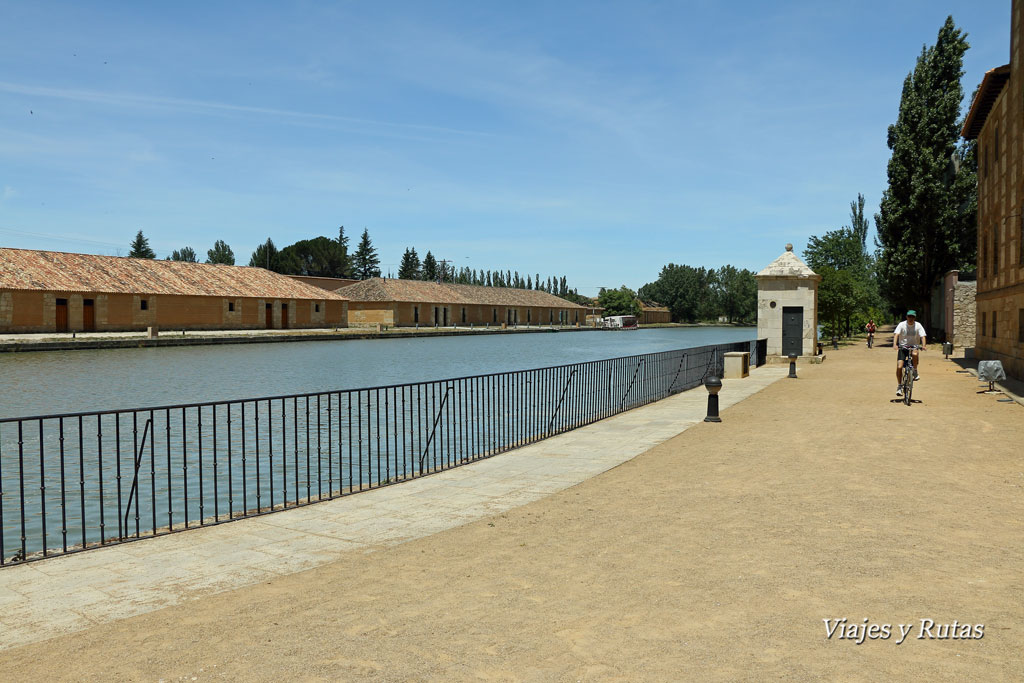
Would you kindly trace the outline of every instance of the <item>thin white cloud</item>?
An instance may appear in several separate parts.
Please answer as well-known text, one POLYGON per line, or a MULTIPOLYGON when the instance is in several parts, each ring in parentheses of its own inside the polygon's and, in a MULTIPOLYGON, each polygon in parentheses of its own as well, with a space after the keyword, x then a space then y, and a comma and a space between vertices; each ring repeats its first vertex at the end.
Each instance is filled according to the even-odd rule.
POLYGON ((200 113, 229 112, 307 121, 315 121, 399 131, 416 131, 439 134, 467 136, 487 136, 485 132, 422 124, 373 120, 327 114, 233 104, 213 101, 131 94, 67 88, 57 88, 0 81, 0 91, 30 96, 55 98, 115 107, 139 107, 177 109, 200 113))
POLYGON ((18 193, 16 189, 8 185, 5 185, 0 193, 0 203, 3 203, 10 199, 16 197, 18 193))

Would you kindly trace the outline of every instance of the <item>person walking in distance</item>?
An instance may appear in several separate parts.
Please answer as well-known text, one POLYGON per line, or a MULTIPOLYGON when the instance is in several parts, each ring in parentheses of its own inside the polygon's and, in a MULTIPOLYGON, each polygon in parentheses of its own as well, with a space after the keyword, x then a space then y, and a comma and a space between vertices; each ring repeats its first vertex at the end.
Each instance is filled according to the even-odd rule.
POLYGON ((871 318, 868 323, 865 327, 865 329, 868 333, 867 345, 870 349, 873 345, 873 340, 876 329, 876 325, 871 318))
POLYGON ((923 351, 926 346, 926 332, 922 325, 916 321, 916 310, 908 310, 906 320, 900 322, 894 331, 893 344, 898 350, 898 356, 896 372, 897 380, 897 396, 902 395, 902 370, 907 359, 911 359, 913 364, 915 381, 919 379, 919 356, 918 347, 923 351))

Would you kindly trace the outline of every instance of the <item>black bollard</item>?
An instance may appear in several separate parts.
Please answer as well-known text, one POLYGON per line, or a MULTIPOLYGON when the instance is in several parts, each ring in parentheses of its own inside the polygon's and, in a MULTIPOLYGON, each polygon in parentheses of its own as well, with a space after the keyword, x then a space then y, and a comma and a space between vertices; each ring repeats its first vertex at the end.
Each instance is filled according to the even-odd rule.
POLYGON ((709 393, 708 396, 708 402, 707 415, 704 420, 706 422, 721 422, 719 415, 719 409, 718 394, 722 387, 722 383, 720 379, 714 376, 710 376, 705 382, 705 387, 709 393))
POLYGON ((790 361, 790 365, 788 378, 797 378, 796 369, 796 364, 797 354, 790 354, 788 357, 790 361))
POLYGON ((832 337, 832 342, 833 348, 834 350, 838 350, 838 339, 837 335, 832 337))

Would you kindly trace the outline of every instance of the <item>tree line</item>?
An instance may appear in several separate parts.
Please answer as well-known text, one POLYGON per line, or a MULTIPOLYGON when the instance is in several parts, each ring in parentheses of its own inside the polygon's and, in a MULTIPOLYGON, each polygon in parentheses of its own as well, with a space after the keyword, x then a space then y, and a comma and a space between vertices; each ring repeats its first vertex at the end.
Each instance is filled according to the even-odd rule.
MULTIPOLYGON (((361 280, 381 276, 380 259, 366 228, 354 253, 349 254, 349 238, 341 225, 337 238, 319 237, 298 241, 279 250, 270 237, 253 251, 248 265, 287 275, 299 275, 361 280)), ((406 248, 398 272, 399 279, 445 282, 493 287, 505 287, 543 291, 580 303, 590 301, 568 286, 566 277, 550 276, 545 279, 539 274, 521 276, 517 270, 479 270, 467 267, 456 268, 448 261, 437 259, 429 250, 421 261, 415 248, 406 248)), ((207 263, 235 264, 234 254, 226 243, 219 239, 208 253, 207 263)), ((130 258, 157 258, 140 230, 131 247, 130 258)), ((168 260, 198 262, 196 252, 189 246, 171 252, 168 260)))
POLYGON ((563 297, 576 295, 576 290, 568 288, 567 277, 550 276, 545 280, 539 273, 523 276, 516 270, 479 270, 468 267, 456 268, 446 260, 438 261, 429 250, 421 261, 415 247, 405 249, 397 274, 398 279, 432 281, 493 287, 506 287, 542 291, 563 297))
MULTIPOLYGON (((648 302, 656 302, 669 308, 673 322, 684 322, 717 321, 723 317, 730 322, 750 322, 756 320, 757 294, 757 284, 753 272, 726 264, 716 269, 669 263, 661 269, 658 279, 641 287, 633 297, 648 302)), ((624 287, 616 291, 629 290, 624 287)))

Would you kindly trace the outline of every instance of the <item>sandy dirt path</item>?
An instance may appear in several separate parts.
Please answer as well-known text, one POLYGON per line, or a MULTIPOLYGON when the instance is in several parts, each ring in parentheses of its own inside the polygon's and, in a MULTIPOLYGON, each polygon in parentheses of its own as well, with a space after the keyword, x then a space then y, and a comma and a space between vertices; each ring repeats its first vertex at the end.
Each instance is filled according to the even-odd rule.
POLYGON ((894 403, 893 350, 857 346, 830 352, 824 365, 800 367, 800 379, 780 381, 723 413, 724 423, 699 425, 602 476, 505 514, 377 552, 353 553, 334 564, 2 653, 0 664, 7 680, 75 679, 186 680, 567 680, 842 679, 1021 680, 1024 670, 1024 407, 976 393, 979 384, 933 349, 925 355, 913 407, 894 403), (826 639, 825 618, 892 626, 888 640, 826 639), (984 624, 983 639, 920 639, 922 618, 941 624, 984 624), (901 645, 898 624, 913 625, 901 645))

